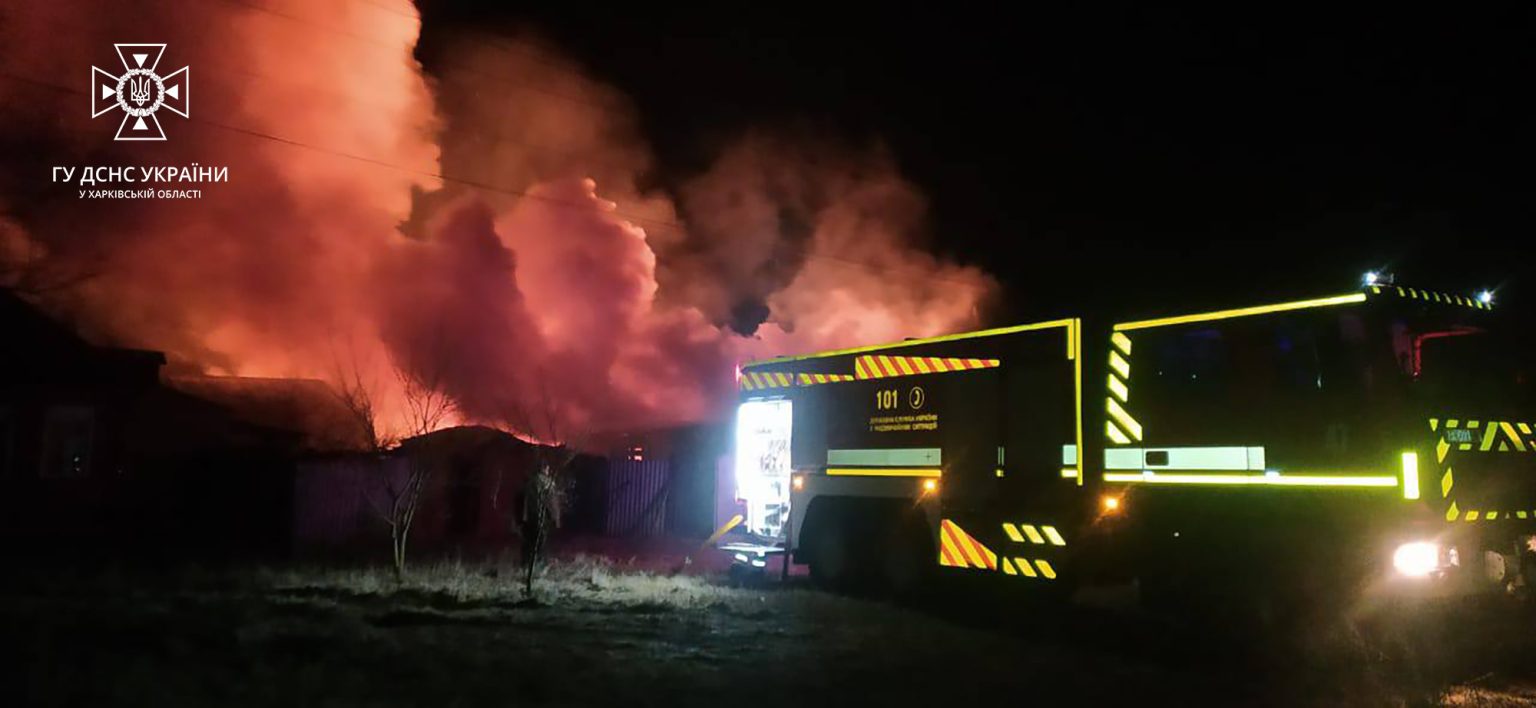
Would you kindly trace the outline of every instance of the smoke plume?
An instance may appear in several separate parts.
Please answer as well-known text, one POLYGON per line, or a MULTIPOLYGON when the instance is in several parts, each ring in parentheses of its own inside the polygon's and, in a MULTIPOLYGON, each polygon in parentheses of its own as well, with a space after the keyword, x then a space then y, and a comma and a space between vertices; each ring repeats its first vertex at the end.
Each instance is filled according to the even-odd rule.
POLYGON ((0 117, 8 166, 0 184, 0 272, 11 286, 44 273, 60 285, 32 293, 99 343, 164 350, 174 372, 365 381, 374 391, 389 430, 405 427, 399 371, 452 397, 460 421, 508 424, 539 437, 663 426, 717 415, 731 396, 734 364, 755 357, 937 334, 975 324, 994 283, 982 271, 937 260, 923 251, 925 201, 883 152, 757 129, 722 151, 709 169, 679 185, 653 185, 654 160, 629 99, 536 38, 463 35, 437 47, 430 77, 412 56, 420 28, 416 10, 405 1, 87 2, 13 4, 0 10, 0 117), (89 118, 89 67, 116 67, 113 42, 166 42, 163 70, 191 65, 191 119, 163 115, 164 143, 113 143, 118 117, 89 118), (185 166, 228 166, 230 182, 204 185, 197 200, 81 200, 75 186, 50 182, 51 166, 185 166))

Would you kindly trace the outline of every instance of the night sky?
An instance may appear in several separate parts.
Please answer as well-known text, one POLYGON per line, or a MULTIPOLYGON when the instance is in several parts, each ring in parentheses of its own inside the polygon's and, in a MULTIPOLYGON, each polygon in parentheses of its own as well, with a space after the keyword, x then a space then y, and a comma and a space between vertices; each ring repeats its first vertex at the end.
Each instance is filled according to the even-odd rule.
POLYGON ((892 5, 860 12, 759 3, 680 9, 552 3, 538 10, 509 10, 500 2, 421 0, 425 23, 421 57, 431 72, 434 37, 467 27, 542 34, 633 98, 661 162, 652 186, 663 190, 705 167, 713 149, 750 127, 767 126, 836 136, 851 145, 888 144, 903 171, 933 199, 934 250, 986 268, 1003 282, 1006 294, 992 321, 1017 321, 1128 303, 1162 312, 1194 304, 1239 304, 1349 290, 1367 268, 1388 267, 1403 283, 1462 293, 1495 286, 1505 303, 1536 277, 1528 256, 1530 91, 1533 65, 1529 16, 1414 14, 1399 6, 1387 14, 1212 13, 1200 11, 1027 10, 1005 15, 980 7, 905 8, 892 5))

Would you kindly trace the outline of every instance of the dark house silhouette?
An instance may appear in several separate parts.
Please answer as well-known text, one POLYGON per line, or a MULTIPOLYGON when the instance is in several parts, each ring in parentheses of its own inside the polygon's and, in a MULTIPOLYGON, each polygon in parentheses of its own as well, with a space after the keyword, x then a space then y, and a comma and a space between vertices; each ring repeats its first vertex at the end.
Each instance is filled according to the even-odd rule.
MULTIPOLYGON (((370 450, 358 422, 324 381, 300 379, 165 375, 165 357, 159 352, 95 345, 9 291, 0 291, 0 540, 16 555, 67 564, 93 558, 175 563, 327 556, 388 558, 388 531, 380 511, 391 481, 406 473, 414 458, 432 458, 435 469, 412 532, 412 552, 424 555, 497 555, 517 548, 521 487, 538 462, 537 447, 499 430, 475 426, 450 428, 409 439, 389 451, 370 450)), ((574 462, 562 535, 706 535, 714 523, 715 472, 723 438, 715 425, 621 436, 609 459, 582 455, 574 462)))
POLYGON ((213 558, 272 555, 285 552, 292 458, 305 445, 305 433, 255 421, 226 405, 162 384, 160 371, 166 359, 158 352, 93 345, 12 293, 0 290, 0 461, 0 534, 17 554, 62 561, 94 556, 160 559, 213 558))

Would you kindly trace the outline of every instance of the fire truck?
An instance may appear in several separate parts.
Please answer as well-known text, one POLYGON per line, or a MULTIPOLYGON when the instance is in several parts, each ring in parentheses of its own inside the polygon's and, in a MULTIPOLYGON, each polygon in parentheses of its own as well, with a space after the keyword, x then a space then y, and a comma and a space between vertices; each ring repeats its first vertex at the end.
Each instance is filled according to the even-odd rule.
POLYGON ((1120 321, 1073 318, 753 362, 740 367, 733 460, 747 539, 730 546, 737 560, 762 567, 767 556, 784 552, 820 583, 834 587, 918 588, 938 576, 974 576, 1060 593, 1087 584, 1128 580, 1140 584, 1143 598, 1197 597, 1202 589, 1299 587, 1318 592, 1461 593, 1490 589, 1517 593, 1536 580, 1536 412, 1528 360, 1502 329, 1490 293, 1468 296, 1403 287, 1373 273, 1358 290, 1324 297, 1120 321))

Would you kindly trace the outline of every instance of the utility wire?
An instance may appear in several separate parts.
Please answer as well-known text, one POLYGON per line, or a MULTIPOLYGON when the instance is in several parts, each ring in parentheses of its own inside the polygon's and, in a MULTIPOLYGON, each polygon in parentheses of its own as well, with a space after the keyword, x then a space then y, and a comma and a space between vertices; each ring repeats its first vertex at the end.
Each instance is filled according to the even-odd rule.
MULTIPOLYGON (((495 140, 515 144, 537 154, 599 168, 629 170, 633 167, 613 161, 596 158, 582 151, 533 142, 521 137, 498 130, 481 131, 476 134, 485 133, 495 140)), ((351 105, 394 110, 397 106, 369 99, 355 93, 339 91, 315 84, 305 84, 305 89, 334 98, 351 105)), ((211 71, 204 66, 199 67, 200 72, 236 76, 274 83, 288 80, 292 77, 281 78, 227 64, 216 63, 211 71)), ((82 32, 89 27, 79 23, 59 23, 62 26, 82 32)), ((603 107, 592 104, 585 104, 599 111, 605 111, 603 107)), ((384 10, 381 6, 363 3, 384 10)), ((554 98, 566 98, 561 95, 554 98)))
MULTIPOLYGON (((391 40, 325 25, 306 18, 253 4, 248 0, 218 0, 223 4, 272 16, 327 34, 378 48, 398 57, 403 54, 398 40, 391 40)), ((631 116, 616 106, 599 103, 543 88, 532 83, 486 72, 471 66, 460 64, 445 64, 443 68, 485 78, 497 82, 526 89, 610 115, 626 122, 631 116)), ((473 37, 479 45, 511 57, 521 57, 560 71, 571 71, 573 66, 524 49, 503 46, 473 37)), ((420 21, 420 16, 398 11, 371 0, 351 0, 357 4, 400 17, 420 21)), ((794 156, 791 161, 823 168, 829 164, 810 156, 794 156)), ((533 144, 514 138, 513 142, 556 153, 560 152, 555 148, 533 144)), ((682 229, 682 225, 651 219, 640 219, 656 225, 682 229)), ((499 138, 506 138, 502 134, 492 133, 499 138)), ((331 95, 346 96, 329 91, 331 95)), ((846 262, 861 264, 858 260, 846 262)), ((262 76, 269 80, 274 80, 269 76, 262 76)), ((421 39, 418 31, 417 43, 421 39)))
MULTIPOLYGON (((267 14, 326 33, 375 46, 397 53, 399 49, 398 42, 349 31, 339 30, 307 19, 260 6, 249 4, 249 0, 218 0, 228 5, 267 14)), ((445 64, 443 68, 483 77, 506 84, 523 87, 557 99, 580 105, 627 120, 631 117, 619 107, 594 102, 555 91, 547 90, 529 83, 486 72, 464 64, 445 64)), ((560 71, 571 71, 574 65, 547 58, 536 52, 489 42, 477 37, 470 37, 479 45, 514 58, 521 57, 560 71)), ((361 4, 394 15, 419 20, 419 16, 410 15, 384 6, 370 0, 354 0, 361 4)), ((813 166, 827 166, 826 162, 807 156, 796 156, 792 161, 813 166)), ((583 76, 582 81, 589 81, 583 76)))
MULTIPOLYGON (((406 174, 440 180, 445 183, 521 199, 527 199, 566 208, 588 211, 592 208, 590 204, 574 202, 522 190, 412 167, 380 159, 325 147, 257 130, 204 119, 187 117, 188 121, 259 139, 267 140, 294 148, 312 151, 406 174)), ((811 253, 808 249, 801 247, 794 250, 803 258, 827 261, 884 273, 893 273, 894 269, 832 255, 811 253)), ((0 76, 14 81, 69 94, 90 97, 90 92, 35 79, 0 70, 0 76)), ((685 234, 688 228, 679 222, 628 214, 615 210, 609 213, 632 223, 643 223, 685 234)), ((928 279, 970 286, 974 283, 951 278, 930 275, 928 279)))
MULTIPOLYGON (((327 26, 306 18, 286 13, 240 0, 218 0, 226 5, 269 15, 331 35, 345 38, 386 51, 397 57, 410 57, 410 51, 398 42, 327 26)), ((598 110, 611 113, 615 111, 615 107, 554 91, 527 81, 521 81, 462 64, 446 64, 445 68, 484 78, 499 83, 523 88, 566 101, 586 106, 598 110)), ((550 67, 565 70, 569 68, 529 54, 527 58, 550 67)), ((498 47, 482 42, 481 45, 510 55, 512 50, 498 47)))

